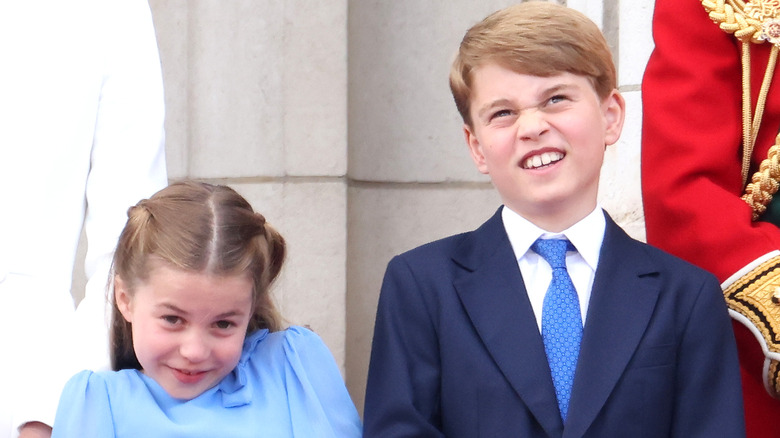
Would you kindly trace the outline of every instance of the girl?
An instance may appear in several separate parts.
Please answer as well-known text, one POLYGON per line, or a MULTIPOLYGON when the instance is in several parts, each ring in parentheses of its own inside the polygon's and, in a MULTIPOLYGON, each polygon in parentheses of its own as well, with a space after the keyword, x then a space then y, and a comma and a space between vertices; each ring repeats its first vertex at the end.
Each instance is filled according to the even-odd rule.
POLYGON ((62 395, 52 437, 162 437, 360 437, 360 420, 328 348, 313 332, 297 326, 282 330, 280 320, 268 290, 282 267, 286 247, 283 239, 241 196, 228 187, 189 182, 173 184, 128 210, 129 218, 119 240, 113 263, 113 312, 111 353, 114 372, 80 372, 69 381, 62 395))

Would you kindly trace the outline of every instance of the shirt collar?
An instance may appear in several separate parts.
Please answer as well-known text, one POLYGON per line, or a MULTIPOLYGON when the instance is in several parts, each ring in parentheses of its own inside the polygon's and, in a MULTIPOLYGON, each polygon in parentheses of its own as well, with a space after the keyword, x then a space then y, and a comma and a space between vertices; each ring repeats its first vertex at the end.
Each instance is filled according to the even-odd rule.
POLYGON ((606 222, 603 210, 597 205, 595 209, 584 218, 560 233, 553 233, 540 228, 505 206, 502 210, 502 220, 517 261, 529 251, 531 246, 539 237, 546 238, 566 238, 575 246, 585 262, 595 271, 598 264, 600 252, 605 232, 606 222))

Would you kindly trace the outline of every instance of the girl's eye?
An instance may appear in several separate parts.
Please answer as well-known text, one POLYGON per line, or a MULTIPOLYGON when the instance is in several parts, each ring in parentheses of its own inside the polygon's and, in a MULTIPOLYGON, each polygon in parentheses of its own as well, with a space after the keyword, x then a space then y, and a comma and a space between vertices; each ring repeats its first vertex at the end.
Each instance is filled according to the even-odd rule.
POLYGON ((175 325, 180 323, 181 322, 181 318, 177 316, 173 315, 163 315, 161 319, 167 323, 171 325, 175 325))
POLYGON ((216 322, 215 326, 220 329, 228 329, 234 326, 234 324, 230 321, 222 320, 216 322))

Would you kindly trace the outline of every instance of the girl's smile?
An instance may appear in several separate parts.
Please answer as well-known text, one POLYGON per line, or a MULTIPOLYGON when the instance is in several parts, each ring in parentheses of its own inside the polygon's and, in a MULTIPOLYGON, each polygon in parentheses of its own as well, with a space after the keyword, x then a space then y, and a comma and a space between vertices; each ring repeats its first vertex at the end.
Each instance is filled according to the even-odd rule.
POLYGON ((240 357, 252 307, 252 282, 248 276, 242 275, 219 276, 174 268, 161 262, 156 262, 147 281, 136 286, 133 295, 129 294, 123 281, 117 277, 116 299, 118 307, 127 321, 132 324, 133 346, 144 373, 155 380, 173 397, 181 399, 192 399, 214 386, 234 369, 240 357))

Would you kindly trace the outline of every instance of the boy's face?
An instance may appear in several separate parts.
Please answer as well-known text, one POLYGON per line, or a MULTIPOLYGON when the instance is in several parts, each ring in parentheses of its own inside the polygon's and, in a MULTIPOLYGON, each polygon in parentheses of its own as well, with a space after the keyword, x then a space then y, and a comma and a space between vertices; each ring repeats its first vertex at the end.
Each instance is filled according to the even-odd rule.
POLYGON ((624 115, 624 101, 616 91, 602 101, 598 96, 588 78, 565 72, 548 78, 517 73, 495 64, 486 64, 473 72, 471 107, 472 126, 464 126, 466 138, 472 157, 480 172, 488 174, 506 206, 548 231, 563 231, 595 209, 600 171, 606 146, 617 141, 621 132, 624 115))

